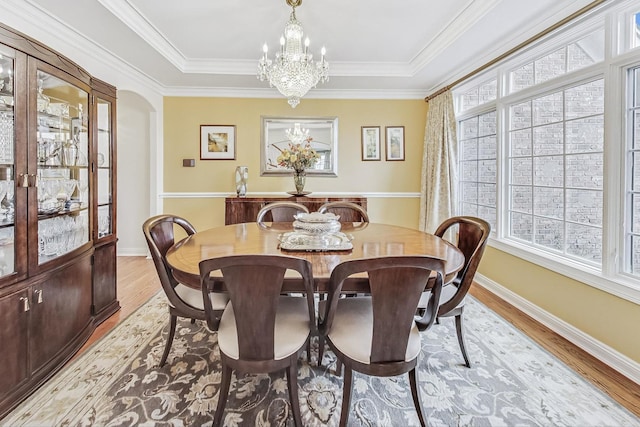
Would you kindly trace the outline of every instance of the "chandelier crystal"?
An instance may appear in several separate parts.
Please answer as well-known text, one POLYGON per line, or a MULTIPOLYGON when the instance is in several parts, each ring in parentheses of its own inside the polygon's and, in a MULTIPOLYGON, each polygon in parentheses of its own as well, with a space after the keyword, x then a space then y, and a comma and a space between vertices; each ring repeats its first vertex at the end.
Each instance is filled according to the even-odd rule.
POLYGON ((285 129, 285 134, 292 144, 302 144, 309 139, 309 130, 301 127, 300 123, 294 123, 294 129, 285 129))
POLYGON ((286 0, 287 4, 293 8, 290 18, 280 39, 281 50, 277 52, 274 60, 268 59, 268 47, 266 42, 263 47, 263 56, 259 61, 257 78, 261 81, 268 80, 270 85, 276 87, 281 94, 288 98, 288 102, 293 109, 299 104, 300 100, 311 88, 316 86, 318 82, 325 83, 329 77, 328 73, 329 65, 325 58, 325 47, 321 51, 321 59, 317 63, 313 61, 312 54, 308 52, 310 42, 308 36, 302 43, 303 31, 301 23, 296 19, 295 8, 301 4, 303 0, 286 0))

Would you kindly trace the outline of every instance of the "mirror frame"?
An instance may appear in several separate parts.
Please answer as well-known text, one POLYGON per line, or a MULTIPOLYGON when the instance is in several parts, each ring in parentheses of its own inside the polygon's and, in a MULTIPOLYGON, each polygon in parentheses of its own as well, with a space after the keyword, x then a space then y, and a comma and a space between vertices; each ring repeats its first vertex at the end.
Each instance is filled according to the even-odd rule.
POLYGON ((306 170, 306 175, 319 176, 337 176, 338 168, 338 117, 283 117, 261 116, 261 175, 282 176, 292 175, 292 170, 277 166, 276 159, 281 149, 288 147, 289 141, 285 135, 285 130, 293 128, 296 123, 300 124, 302 128, 309 130, 309 135, 312 139, 312 146, 326 161, 317 163, 315 168, 306 170))

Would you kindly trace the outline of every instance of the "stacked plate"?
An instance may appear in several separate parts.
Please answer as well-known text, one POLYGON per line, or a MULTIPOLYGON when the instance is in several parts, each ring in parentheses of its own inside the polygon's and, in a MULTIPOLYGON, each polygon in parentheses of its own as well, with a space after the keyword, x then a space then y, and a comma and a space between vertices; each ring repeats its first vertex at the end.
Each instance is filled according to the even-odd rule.
POLYGON ((299 213, 294 216, 295 220, 293 223, 294 230, 314 234, 334 233, 340 231, 341 225, 339 221, 339 216, 331 213, 324 213, 315 212, 311 213, 299 213))
POLYGON ((294 232, 282 233, 279 237, 281 249, 295 251, 319 251, 342 250, 350 250, 354 248, 351 242, 353 237, 340 232, 341 225, 339 221, 339 216, 331 213, 324 213, 314 212, 312 213, 302 213, 295 215, 293 224, 294 232))

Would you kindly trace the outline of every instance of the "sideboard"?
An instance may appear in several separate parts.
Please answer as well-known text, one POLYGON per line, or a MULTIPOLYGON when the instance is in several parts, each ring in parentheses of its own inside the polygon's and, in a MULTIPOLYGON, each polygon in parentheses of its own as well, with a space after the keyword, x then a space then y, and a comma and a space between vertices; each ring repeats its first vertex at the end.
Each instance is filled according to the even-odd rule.
MULTIPOLYGON (((336 201, 348 201, 360 205, 367 210, 367 198, 358 196, 329 197, 291 196, 268 196, 266 197, 229 197, 225 198, 225 225, 247 222, 254 222, 260 209, 270 203, 278 201, 292 201, 306 206, 310 212, 317 211, 324 203, 336 201)), ((348 218, 343 215, 342 219, 346 221, 358 221, 358 218, 348 218)))

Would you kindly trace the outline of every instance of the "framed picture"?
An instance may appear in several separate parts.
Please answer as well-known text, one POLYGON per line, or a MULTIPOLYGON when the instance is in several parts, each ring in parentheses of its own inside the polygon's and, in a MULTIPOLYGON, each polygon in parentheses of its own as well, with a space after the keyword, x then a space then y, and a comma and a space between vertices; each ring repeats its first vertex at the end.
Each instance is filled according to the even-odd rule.
POLYGON ((232 125, 200 125, 200 160, 234 160, 236 155, 236 127, 232 125))
POLYGON ((386 132, 386 161, 405 161, 405 155, 404 150, 405 146, 404 135, 404 126, 390 126, 385 128, 386 132))
POLYGON ((380 131, 380 126, 361 126, 362 161, 377 161, 381 160, 380 131))
POLYGON ((307 175, 330 176, 337 176, 338 155, 338 117, 278 117, 262 116, 261 143, 261 176, 277 175, 281 176, 292 175, 292 170, 279 166, 277 162, 278 156, 293 143, 309 143, 311 147, 319 155, 319 159, 313 167, 305 170, 307 175), (295 132, 296 128, 300 132, 297 138, 295 132))

